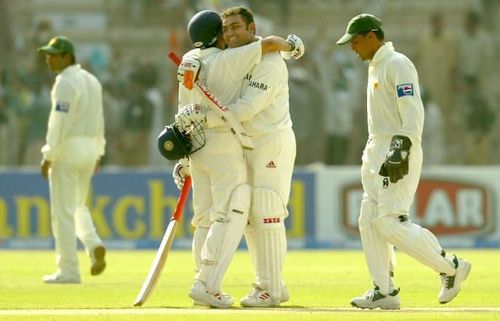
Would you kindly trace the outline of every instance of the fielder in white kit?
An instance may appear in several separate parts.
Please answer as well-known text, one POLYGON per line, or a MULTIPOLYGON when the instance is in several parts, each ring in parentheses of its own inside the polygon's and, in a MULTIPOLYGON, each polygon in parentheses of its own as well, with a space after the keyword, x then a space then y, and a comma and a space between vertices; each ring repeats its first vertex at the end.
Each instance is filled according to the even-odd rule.
MULTIPOLYGON (((222 294, 221 290, 223 277, 240 241, 247 223, 251 197, 251 189, 248 184, 247 170, 242 147, 239 142, 227 126, 205 130, 207 144, 198 151, 190 155, 189 166, 193 182, 193 203, 194 215, 192 223, 195 227, 193 242, 193 253, 197 270, 197 274, 190 295, 197 304, 221 308, 229 307, 234 302, 229 295, 222 294)), ((233 102, 240 94, 242 79, 254 65, 260 61, 263 54, 270 51, 293 50, 295 45, 284 39, 272 36, 237 49, 224 50, 225 44, 222 35, 222 22, 220 17, 215 11, 205 10, 194 15, 188 25, 188 33, 195 49, 185 54, 178 70, 179 80, 185 85, 179 87, 179 112, 176 116, 176 121, 186 128, 195 124, 208 122, 203 111, 207 108, 202 105, 208 103, 197 92, 189 90, 184 77, 189 71, 196 75, 200 66, 199 77, 216 97, 224 103, 233 102)), ((175 166, 173 175, 180 188, 187 165, 185 160, 175 166)))
POLYGON ((412 62, 404 55, 395 51, 391 42, 385 42, 381 19, 369 14, 362 14, 351 19, 347 27, 346 34, 336 42, 339 46, 350 42, 352 50, 363 60, 369 60, 367 96, 368 129, 369 137, 363 154, 361 172, 364 191, 359 220, 359 230, 367 264, 375 286, 362 296, 353 298, 351 305, 360 308, 400 309, 399 289, 394 285, 393 272, 395 265, 394 246, 440 274, 442 285, 437 299, 443 304, 451 301, 460 291, 461 282, 467 278, 471 268, 471 263, 445 252, 434 235, 428 230, 409 221, 409 209, 417 189, 422 167, 422 154, 421 141, 424 117, 424 109, 421 99, 417 72, 412 62))
POLYGON ((102 98, 102 88, 98 80, 76 63, 73 45, 69 39, 63 36, 58 36, 51 39, 48 45, 38 48, 38 51, 45 54, 48 68, 57 75, 51 93, 52 104, 48 124, 46 143, 42 148, 43 158, 41 168, 42 175, 49 180, 51 210, 52 230, 55 240, 56 261, 58 269, 56 273, 44 277, 44 283, 81 283, 77 256, 77 237, 81 240, 91 260, 91 275, 99 275, 105 268, 105 249, 101 240, 97 234, 89 211, 85 203, 87 198, 92 176, 99 167, 99 160, 104 154, 105 143, 102 98))

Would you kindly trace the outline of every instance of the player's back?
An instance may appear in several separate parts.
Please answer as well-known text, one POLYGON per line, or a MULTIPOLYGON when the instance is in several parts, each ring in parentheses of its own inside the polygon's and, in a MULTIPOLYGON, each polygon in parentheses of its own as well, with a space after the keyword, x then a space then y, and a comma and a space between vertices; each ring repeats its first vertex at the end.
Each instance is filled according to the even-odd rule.
MULTIPOLYGON (((234 101, 240 96, 243 79, 246 74, 261 58, 261 46, 260 42, 255 42, 247 46, 231 49, 222 50, 214 47, 202 50, 194 49, 187 53, 184 57, 197 55, 202 62, 202 66, 200 70, 199 79, 206 84, 210 91, 224 104, 228 104, 234 101)), ((182 85, 180 88, 181 92, 179 100, 180 107, 189 103, 199 103, 207 105, 203 100, 202 96, 191 92, 186 96, 186 90, 182 85)))

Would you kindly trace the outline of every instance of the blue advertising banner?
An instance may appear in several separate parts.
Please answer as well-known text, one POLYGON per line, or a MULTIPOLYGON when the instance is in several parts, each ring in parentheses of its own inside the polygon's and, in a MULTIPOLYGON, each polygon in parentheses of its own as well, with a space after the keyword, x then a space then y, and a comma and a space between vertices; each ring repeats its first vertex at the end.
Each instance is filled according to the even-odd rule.
MULTIPOLYGON (((93 185, 88 201, 88 205, 93 217, 97 231, 107 246, 114 248, 153 248, 158 246, 177 203, 178 191, 170 176, 170 172, 148 171, 103 170, 93 180, 93 185)), ((48 248, 53 246, 50 224, 50 207, 48 191, 48 184, 37 171, 9 170, 0 173, 0 248, 48 248)), ((315 192, 314 173, 305 171, 297 171, 293 178, 289 209, 290 215, 286 222, 288 238, 292 247, 305 247, 308 239, 313 238, 314 228, 314 196, 315 192)), ((181 224, 177 230, 175 247, 190 247, 193 229, 190 223, 192 212, 191 198, 188 199, 181 224)))

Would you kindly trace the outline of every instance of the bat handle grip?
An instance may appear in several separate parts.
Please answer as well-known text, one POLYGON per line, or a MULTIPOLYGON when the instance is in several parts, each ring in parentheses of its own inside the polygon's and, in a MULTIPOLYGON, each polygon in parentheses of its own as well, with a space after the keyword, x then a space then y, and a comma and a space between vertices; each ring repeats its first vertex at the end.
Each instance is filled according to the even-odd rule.
POLYGON ((171 51, 168 54, 168 56, 172 61, 173 62, 178 66, 180 65, 181 61, 181 59, 175 52, 171 51))
POLYGON ((189 194, 189 192, 191 185, 191 178, 190 176, 186 176, 185 181, 178 200, 178 205, 176 208, 172 218, 174 220, 179 220, 182 214, 182 211, 187 198, 189 194))

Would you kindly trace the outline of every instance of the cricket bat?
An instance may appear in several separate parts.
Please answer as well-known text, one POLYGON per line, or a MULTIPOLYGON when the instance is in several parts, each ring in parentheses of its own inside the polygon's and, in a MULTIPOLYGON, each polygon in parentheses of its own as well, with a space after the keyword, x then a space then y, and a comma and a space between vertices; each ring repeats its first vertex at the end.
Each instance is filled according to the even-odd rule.
POLYGON ((191 177, 187 176, 180 194, 178 200, 174 213, 169 223, 165 232, 159 248, 142 287, 135 300, 134 306, 142 306, 145 301, 149 298, 159 280, 162 271, 164 267, 174 239, 177 225, 181 218, 184 206, 188 196, 191 185, 191 177))
MULTIPOLYGON (((237 137, 243 148, 250 149, 254 149, 254 145, 244 128, 231 111, 227 107, 223 105, 221 101, 211 93, 204 83, 199 80, 196 80, 193 88, 199 93, 203 96, 207 98, 210 103, 209 107, 210 106, 225 123, 229 125, 232 133, 237 137)), ((181 59, 175 52, 171 51, 168 55, 169 57, 177 66, 181 63, 181 59)))

